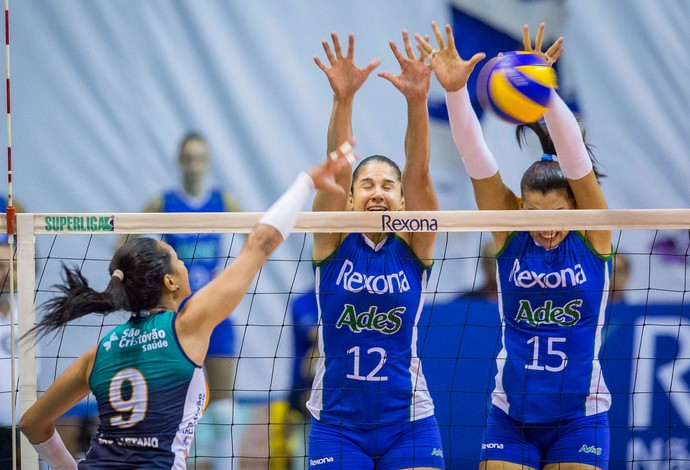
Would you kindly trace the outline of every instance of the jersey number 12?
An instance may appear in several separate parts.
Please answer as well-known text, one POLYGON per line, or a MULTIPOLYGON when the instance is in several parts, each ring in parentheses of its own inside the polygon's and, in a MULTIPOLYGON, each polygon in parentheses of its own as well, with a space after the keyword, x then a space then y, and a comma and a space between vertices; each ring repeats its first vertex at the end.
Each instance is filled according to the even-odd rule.
POLYGON ((356 380, 367 381, 387 381, 389 377, 383 376, 378 376, 376 375, 382 368, 386 360, 386 353, 385 349, 378 347, 374 347, 367 350, 367 354, 377 354, 380 356, 378 364, 365 376, 361 375, 360 370, 360 346, 351 347, 347 352, 348 356, 351 352, 354 356, 354 369, 352 374, 347 374, 347 378, 356 380))

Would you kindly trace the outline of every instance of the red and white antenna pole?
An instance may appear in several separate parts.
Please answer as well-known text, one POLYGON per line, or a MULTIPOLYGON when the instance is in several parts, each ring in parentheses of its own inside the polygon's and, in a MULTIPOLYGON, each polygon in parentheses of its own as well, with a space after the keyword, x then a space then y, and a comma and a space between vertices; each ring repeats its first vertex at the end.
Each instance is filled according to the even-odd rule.
POLYGON ((11 114, 10 71, 10 45, 9 22, 9 0, 5 0, 5 39, 6 91, 7 115, 7 167, 8 189, 6 213, 7 219, 7 232, 10 244, 13 244, 12 237, 16 232, 16 226, 15 209, 13 205, 12 176, 12 157, 11 134, 11 114))
POLYGON ((14 287, 15 283, 14 260, 14 236, 16 232, 16 214, 13 204, 12 181, 11 123, 10 88, 10 65, 9 0, 5 0, 5 50, 6 84, 7 122, 7 168, 8 186, 6 216, 7 234, 9 246, 9 284, 10 294, 9 301, 10 309, 9 313, 11 326, 10 333, 11 395, 12 404, 11 408, 12 422, 11 434, 12 444, 12 469, 16 470, 16 458, 17 454, 16 441, 16 403, 17 399, 16 388, 16 380, 17 372, 15 368, 15 322, 14 287))

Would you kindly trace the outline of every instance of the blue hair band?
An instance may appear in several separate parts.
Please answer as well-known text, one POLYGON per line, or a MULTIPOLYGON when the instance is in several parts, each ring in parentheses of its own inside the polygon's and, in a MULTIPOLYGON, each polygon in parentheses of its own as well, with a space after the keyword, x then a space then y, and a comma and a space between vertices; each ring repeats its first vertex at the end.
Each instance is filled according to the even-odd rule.
POLYGON ((550 154, 544 153, 541 157, 541 161, 554 161, 554 156, 550 154))

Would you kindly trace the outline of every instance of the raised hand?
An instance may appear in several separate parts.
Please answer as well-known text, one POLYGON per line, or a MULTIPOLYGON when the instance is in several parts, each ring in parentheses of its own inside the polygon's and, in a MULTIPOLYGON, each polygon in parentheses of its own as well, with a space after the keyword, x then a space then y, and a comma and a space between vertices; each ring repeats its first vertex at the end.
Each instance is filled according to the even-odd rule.
POLYGON ((416 57, 412 48, 407 30, 403 30, 402 34, 404 47, 406 55, 402 54, 393 40, 389 42, 392 51, 397 60, 400 65, 401 71, 399 75, 394 75, 389 72, 379 72, 379 76, 388 80, 409 100, 422 99, 426 101, 431 81, 431 67, 425 63, 425 57, 423 53, 416 57))
POLYGON ((432 29, 439 48, 436 51, 425 38, 418 34, 414 35, 418 43, 417 47, 429 60, 430 65, 439 82, 445 90, 450 92, 459 90, 465 86, 472 72, 477 64, 485 58, 486 54, 482 53, 477 53, 468 60, 463 60, 460 56, 456 49, 452 30, 448 23, 445 27, 447 39, 445 41, 437 24, 432 21, 432 29))
POLYGON ((563 37, 559 37, 545 52, 542 52, 542 46, 545 23, 541 22, 539 26, 536 35, 534 47, 532 45, 528 25, 523 25, 523 46, 525 51, 534 53, 539 55, 546 61, 549 66, 553 65, 563 52, 562 44, 564 40, 563 37))
POLYGON ((322 44, 331 67, 329 67, 322 63, 318 57, 314 55, 314 60, 316 64, 326 75, 335 95, 338 99, 354 95, 368 77, 371 72, 380 64, 380 60, 376 59, 371 61, 367 66, 361 69, 355 66, 354 61, 354 36, 351 32, 348 37, 348 49, 347 54, 343 56, 340 42, 336 33, 332 31, 331 36, 333 44, 333 51, 325 39, 322 44))
POLYGON ((330 153, 328 159, 319 164, 308 171, 316 189, 323 190, 344 195, 345 191, 341 185, 337 183, 336 178, 339 172, 353 165, 358 158, 357 154, 354 152, 355 140, 350 139, 342 144, 335 150, 330 153))

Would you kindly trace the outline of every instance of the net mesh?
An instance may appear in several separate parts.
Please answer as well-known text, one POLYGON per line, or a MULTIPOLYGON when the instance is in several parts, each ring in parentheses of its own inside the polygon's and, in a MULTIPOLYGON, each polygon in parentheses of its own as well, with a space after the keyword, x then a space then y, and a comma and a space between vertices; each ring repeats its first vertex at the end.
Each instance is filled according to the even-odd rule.
MULTIPOLYGON (((251 464, 278 469, 307 468, 306 444, 309 418, 304 406, 313 372, 316 317, 311 259, 311 232, 437 230, 435 262, 419 327, 418 349, 441 430, 447 468, 477 468, 496 369, 496 356, 501 346, 501 325, 497 310, 493 255, 487 248, 491 230, 572 229, 613 228, 614 268, 600 357, 613 404, 609 414, 611 433, 610 468, 684 468, 690 461, 690 318, 686 301, 690 218, 688 210, 671 211, 573 211, 555 214, 547 211, 409 213, 386 220, 379 214, 301 214, 295 234, 268 260, 232 317, 233 354, 222 355, 207 365, 212 395, 216 395, 197 431, 187 468, 242 468, 251 464)), ((120 236, 133 233, 160 238, 163 233, 223 232, 224 244, 221 266, 233 261, 260 214, 199 214, 19 215, 19 310, 32 313, 20 331, 34 325, 33 308, 54 295, 62 263, 79 266, 94 288, 101 291, 108 282, 108 264, 120 236)), ((34 383, 39 396, 72 361, 128 317, 117 312, 108 316, 90 315, 72 323, 57 334, 39 341, 35 348, 21 348, 20 392, 24 410, 35 398, 30 384, 34 383), (28 366, 34 353, 37 366, 35 372, 28 366)), ((57 423, 74 456, 83 456, 98 420, 93 396, 88 397, 57 423)), ((23 446, 27 461, 32 448, 23 446)))

